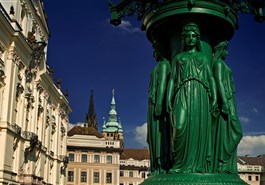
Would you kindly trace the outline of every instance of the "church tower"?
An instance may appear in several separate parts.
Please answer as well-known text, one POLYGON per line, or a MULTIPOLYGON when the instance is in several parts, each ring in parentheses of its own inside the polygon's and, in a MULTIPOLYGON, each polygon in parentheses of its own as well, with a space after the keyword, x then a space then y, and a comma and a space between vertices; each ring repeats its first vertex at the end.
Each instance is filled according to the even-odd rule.
POLYGON ((87 127, 94 127, 97 131, 98 129, 96 117, 94 106, 94 102, 93 91, 92 89, 91 92, 89 106, 88 113, 86 115, 86 120, 84 126, 87 127))
POLYGON ((118 121, 117 115, 115 99, 114 95, 114 91, 113 89, 112 94, 111 109, 109 112, 109 118, 107 122, 106 122, 104 118, 103 128, 102 126, 102 131, 103 137, 107 139, 108 140, 120 140, 121 145, 122 149, 124 145, 123 142, 123 132, 120 119, 118 121))

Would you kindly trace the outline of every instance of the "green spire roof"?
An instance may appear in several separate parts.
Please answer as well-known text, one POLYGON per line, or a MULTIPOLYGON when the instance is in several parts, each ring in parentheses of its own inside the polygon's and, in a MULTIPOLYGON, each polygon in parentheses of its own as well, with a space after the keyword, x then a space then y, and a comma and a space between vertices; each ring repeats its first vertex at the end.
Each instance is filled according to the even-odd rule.
POLYGON ((115 99, 115 97, 114 88, 112 92, 111 111, 110 109, 109 113, 109 118, 108 122, 103 124, 103 131, 108 132, 122 132, 122 128, 120 123, 118 122, 117 115, 115 99))
POLYGON ((106 130, 106 124, 105 117, 103 117, 103 124, 102 131, 105 132, 106 130))

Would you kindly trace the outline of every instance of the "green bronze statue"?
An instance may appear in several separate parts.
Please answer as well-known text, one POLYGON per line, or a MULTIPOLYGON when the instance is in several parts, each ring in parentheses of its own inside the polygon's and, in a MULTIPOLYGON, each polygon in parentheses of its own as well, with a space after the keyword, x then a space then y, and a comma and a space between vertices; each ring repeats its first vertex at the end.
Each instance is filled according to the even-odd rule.
POLYGON ((174 145, 172 150, 174 159, 173 162, 173 167, 169 172, 184 173, 207 173, 211 172, 211 168, 213 155, 212 151, 211 130, 211 110, 217 106, 216 86, 210 66, 210 59, 201 51, 200 36, 200 31, 198 25, 193 22, 189 22, 182 27, 181 40, 181 52, 175 56, 172 62, 172 70, 168 86, 167 99, 167 103, 168 111, 170 112, 173 130, 173 140, 174 145))
POLYGON ((169 61, 160 55, 156 49, 154 51, 154 58, 159 63, 155 66, 150 75, 150 80, 148 96, 149 97, 148 104, 148 114, 147 118, 148 128, 147 141, 149 145, 150 152, 151 166, 151 173, 154 174, 164 173, 167 171, 169 162, 169 142, 170 142, 169 138, 170 134, 167 134, 170 125, 167 122, 168 117, 166 113, 165 106, 167 82, 168 82, 170 71, 170 66, 169 61))
POLYGON ((120 25, 122 17, 136 15, 138 20, 141 20, 141 29, 146 32, 147 39, 155 46, 154 51, 155 57, 158 63, 151 73, 150 78, 147 121, 148 125, 148 142, 150 151, 151 167, 151 176, 140 185, 213 185, 240 185, 247 184, 237 175, 237 146, 242 137, 242 131, 236 109, 234 84, 231 69, 224 63, 227 53, 227 42, 232 39, 236 30, 239 26, 238 21, 239 13, 250 13, 254 15, 255 21, 260 23, 265 20, 264 10, 265 6, 265 0, 131 0, 122 0, 116 4, 111 3, 111 0, 107 0, 109 5, 111 15, 110 22, 114 25, 120 25))
POLYGON ((215 134, 215 151, 214 172, 221 173, 237 173, 237 154, 236 150, 239 143, 242 137, 242 131, 239 119, 237 115, 236 105, 235 100, 234 94, 235 90, 234 85, 232 74, 232 70, 226 65, 224 61, 227 55, 227 50, 228 42, 224 41, 214 47, 213 68, 214 76, 216 81, 218 94, 218 100, 219 108, 220 112, 216 116, 216 120, 215 127, 213 131, 215 134))

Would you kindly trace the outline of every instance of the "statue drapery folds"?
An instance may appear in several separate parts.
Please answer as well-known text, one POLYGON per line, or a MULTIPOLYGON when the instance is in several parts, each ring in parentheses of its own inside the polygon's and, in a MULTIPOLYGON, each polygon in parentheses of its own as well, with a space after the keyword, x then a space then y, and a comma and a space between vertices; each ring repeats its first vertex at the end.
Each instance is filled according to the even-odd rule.
POLYGON ((211 58, 202 51, 199 26, 193 22, 187 22, 182 26, 181 33, 181 38, 180 51, 173 58, 170 62, 165 59, 158 63, 151 73, 151 77, 149 89, 148 126, 148 142, 150 150, 151 160, 151 174, 164 172, 171 173, 237 173, 236 160, 236 148, 242 136, 241 126, 237 115, 234 94, 234 86, 231 71, 224 63, 224 57, 222 57, 226 51, 219 45, 215 47, 215 51, 213 59, 211 58), (169 161, 171 165, 163 165, 169 161), (219 51, 221 47, 222 51, 219 51))

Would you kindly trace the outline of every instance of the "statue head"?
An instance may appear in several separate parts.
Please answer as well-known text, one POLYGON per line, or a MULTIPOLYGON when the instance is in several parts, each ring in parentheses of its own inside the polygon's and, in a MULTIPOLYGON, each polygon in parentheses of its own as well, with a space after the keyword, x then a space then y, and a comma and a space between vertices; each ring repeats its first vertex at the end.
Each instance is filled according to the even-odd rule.
POLYGON ((158 43, 157 39, 154 39, 153 44, 153 56, 156 61, 159 62, 159 60, 163 59, 162 58, 160 52, 159 53, 158 43))
POLYGON ((186 39, 187 35, 191 33, 192 31, 196 36, 196 41, 197 39, 196 47, 198 51, 201 51, 200 36, 200 30, 198 26, 195 22, 185 22, 182 27, 181 38, 181 51, 185 51, 187 48, 185 47, 187 47, 185 39, 186 39))
POLYGON ((227 55, 228 54, 227 49, 228 45, 228 41, 224 40, 226 41, 223 41, 218 44, 214 47, 214 55, 213 60, 221 59, 225 59, 225 58, 227 55))

